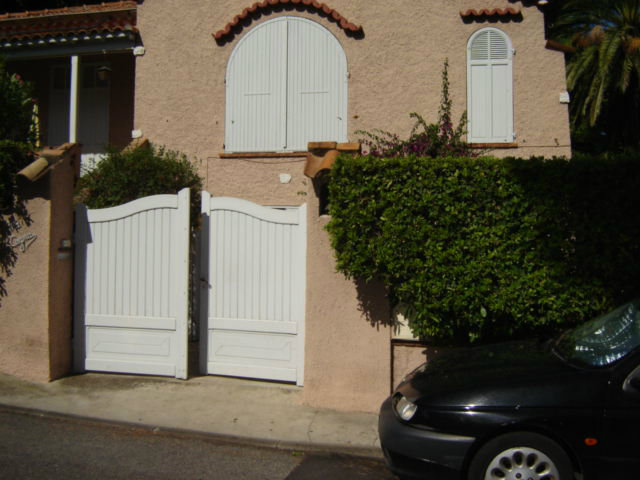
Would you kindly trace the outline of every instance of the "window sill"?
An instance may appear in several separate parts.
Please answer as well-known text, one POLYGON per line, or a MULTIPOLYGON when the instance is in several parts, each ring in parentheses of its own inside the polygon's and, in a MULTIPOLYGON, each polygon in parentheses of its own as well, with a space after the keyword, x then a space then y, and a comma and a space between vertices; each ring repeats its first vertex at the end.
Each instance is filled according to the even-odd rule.
POLYGON ((513 149, 519 147, 518 143, 470 143, 471 148, 488 149, 513 149))
POLYGON ((239 152, 235 153, 219 153, 220 158, 224 159, 237 158, 278 158, 301 157, 306 157, 309 152, 239 152))

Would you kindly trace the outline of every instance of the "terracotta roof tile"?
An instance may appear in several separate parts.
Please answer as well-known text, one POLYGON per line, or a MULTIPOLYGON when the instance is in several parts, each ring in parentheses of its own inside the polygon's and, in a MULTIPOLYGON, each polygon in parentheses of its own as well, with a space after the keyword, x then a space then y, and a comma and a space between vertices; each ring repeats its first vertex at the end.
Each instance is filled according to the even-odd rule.
POLYGON ((350 22, 338 12, 334 9, 323 3, 313 0, 263 0, 243 9, 241 13, 237 15, 222 29, 212 34, 216 41, 221 42, 228 36, 233 34, 235 29, 242 28, 244 22, 257 12, 277 7, 284 8, 304 8, 317 11, 326 15, 340 25, 340 27, 346 31, 356 34, 362 33, 362 27, 354 24, 350 22))
POLYGON ((465 11, 460 12, 461 17, 465 19, 472 19, 483 18, 500 17, 504 18, 509 17, 521 17, 522 15, 520 8, 506 7, 507 8, 479 9, 480 10, 473 9, 469 9, 465 11))
POLYGON ((60 35, 102 33, 113 33, 121 31, 137 32, 136 25, 136 1, 121 1, 120 2, 45 10, 35 11, 30 11, 0 15, 0 40, 15 40, 34 39, 60 35))
POLYGON ((135 10, 137 5, 136 0, 124 0, 116 2, 104 3, 92 5, 86 5, 71 7, 67 7, 55 9, 49 9, 33 11, 26 11, 11 13, 0 14, 0 21, 39 17, 80 14, 102 12, 108 12, 122 10, 135 10))

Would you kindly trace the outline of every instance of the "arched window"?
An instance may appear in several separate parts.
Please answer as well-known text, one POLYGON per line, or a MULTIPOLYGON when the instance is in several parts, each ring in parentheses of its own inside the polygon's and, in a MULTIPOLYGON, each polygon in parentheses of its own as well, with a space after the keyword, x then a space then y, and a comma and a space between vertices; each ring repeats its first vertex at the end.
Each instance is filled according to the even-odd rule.
POLYGON ((237 45, 231 55, 227 69, 226 86, 226 105, 225 148, 227 152, 267 152, 306 151, 308 141, 330 141, 345 142, 347 129, 347 65, 345 53, 337 39, 327 30, 315 22, 303 18, 286 16, 274 19, 259 25, 250 31, 237 45))
POLYGON ((513 114, 513 51, 511 42, 508 36, 500 30, 495 28, 485 28, 476 32, 469 40, 467 50, 468 102, 468 141, 472 143, 511 143, 515 140, 513 114))

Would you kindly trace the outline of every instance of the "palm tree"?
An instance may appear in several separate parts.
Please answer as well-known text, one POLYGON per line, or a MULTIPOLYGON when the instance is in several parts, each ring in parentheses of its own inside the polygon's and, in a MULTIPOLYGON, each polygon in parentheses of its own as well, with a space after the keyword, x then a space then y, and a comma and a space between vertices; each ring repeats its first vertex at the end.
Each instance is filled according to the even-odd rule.
POLYGON ((550 28, 551 37, 576 48, 575 53, 571 55, 567 67, 567 83, 572 96, 571 114, 573 133, 588 130, 597 131, 602 139, 611 146, 640 147, 640 0, 566 0, 557 6, 557 15, 550 28))

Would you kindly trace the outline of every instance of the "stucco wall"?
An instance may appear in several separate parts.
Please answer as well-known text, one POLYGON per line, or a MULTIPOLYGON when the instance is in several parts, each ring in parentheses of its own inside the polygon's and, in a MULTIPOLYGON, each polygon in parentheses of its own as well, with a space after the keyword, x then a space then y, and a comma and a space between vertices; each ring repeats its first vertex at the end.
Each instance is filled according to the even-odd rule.
POLYGON ((393 388, 396 388, 406 375, 422 364, 431 360, 447 349, 438 347, 428 346, 415 342, 404 342, 393 342, 392 347, 392 363, 393 369, 392 376, 393 388))
POLYGON ((48 186, 44 181, 44 185, 31 186, 25 195, 28 199, 26 203, 31 221, 30 225, 22 224, 16 235, 20 236, 30 233, 37 235, 36 239, 24 253, 17 249, 17 261, 6 283, 7 295, 0 300, 0 368, 2 372, 35 381, 49 381, 48 313, 49 303, 48 281, 49 277, 49 246, 48 241, 50 222, 51 205, 48 186))
POLYGON ((46 381, 60 377, 69 372, 71 367, 72 283, 72 273, 73 261, 71 251, 60 250, 62 239, 72 239, 73 223, 72 193, 74 177, 77 166, 68 159, 59 164, 44 177, 34 183, 27 182, 23 188, 26 208, 29 214, 29 222, 23 223, 14 236, 19 237, 29 234, 36 234, 36 238, 24 252, 17 248, 17 260, 6 283, 7 294, 0 301, 0 371, 29 380, 46 381))
POLYGON ((391 360, 389 319, 390 314, 384 291, 380 285, 359 285, 336 272, 333 252, 324 228, 329 220, 328 216, 318 216, 318 202, 316 196, 310 194, 308 206, 307 302, 306 313, 305 378, 304 400, 310 405, 354 411, 376 411, 390 391, 391 360))
MULTIPOLYGON (((208 0, 191 0, 188 6, 180 10, 180 21, 176 21, 176 2, 169 0, 144 1, 139 7, 138 24, 147 54, 137 58, 135 128, 140 129, 149 138, 203 159, 216 159, 224 145, 225 77, 227 61, 238 40, 258 24, 279 15, 295 15, 309 18, 321 24, 334 34, 345 50, 350 76, 349 86, 348 129, 350 140, 355 140, 354 130, 378 128, 407 134, 412 124, 407 114, 416 110, 432 121, 436 118, 440 97, 440 76, 445 58, 450 62, 451 95, 454 100, 455 120, 466 107, 466 48, 468 39, 476 30, 490 25, 502 29, 511 37, 516 53, 514 60, 514 80, 515 128, 520 149, 495 152, 499 154, 527 156, 531 154, 550 155, 569 154, 568 106, 559 103, 559 92, 566 90, 563 54, 545 48, 543 17, 538 7, 523 7, 519 1, 487 0, 479 7, 476 0, 416 2, 412 0, 357 2, 346 0, 332 0, 329 5, 352 22, 364 26, 364 39, 351 38, 336 24, 317 14, 304 11, 285 11, 264 15, 253 21, 224 46, 218 46, 210 34, 222 28, 253 1, 221 0, 213 4, 208 0), (522 21, 464 23, 459 11, 469 8, 521 7, 522 21)), ((209 177, 211 187, 225 180, 209 177)))
POLYGON ((169 0, 147 0, 138 6, 138 25, 146 53, 136 58, 136 93, 134 126, 153 142, 186 152, 198 166, 208 191, 215 195, 236 196, 267 205, 298 205, 306 202, 309 206, 305 383, 305 398, 308 404, 352 410, 375 410, 391 387, 391 346, 388 328, 377 321, 388 316, 383 292, 358 287, 337 273, 324 227, 328 218, 318 216, 318 203, 310 180, 302 175, 305 158, 224 158, 225 78, 227 61, 239 40, 258 24, 281 15, 296 15, 314 20, 332 32, 345 50, 349 69, 348 140, 357 141, 355 130, 381 128, 407 136, 413 123, 408 114, 417 111, 430 121, 436 120, 440 101, 441 75, 444 59, 448 58, 455 121, 466 108, 466 42, 476 30, 491 25, 503 30, 511 37, 516 53, 514 60, 514 118, 519 148, 494 151, 495 155, 569 155, 568 107, 559 103, 559 94, 566 89, 563 54, 545 49, 543 14, 535 7, 523 7, 520 2, 488 0, 479 6, 476 0, 453 0, 444 2, 407 0, 375 1, 330 0, 329 5, 353 23, 364 26, 364 38, 352 38, 334 22, 314 12, 281 10, 254 18, 228 43, 219 46, 212 37, 254 0, 191 0, 177 12, 177 2, 169 0), (460 9, 506 7, 522 7, 522 22, 464 23, 460 9), (377 300, 376 318, 371 325, 362 309, 362 301, 377 300), (291 183, 280 183, 280 173, 291 174, 291 183))

